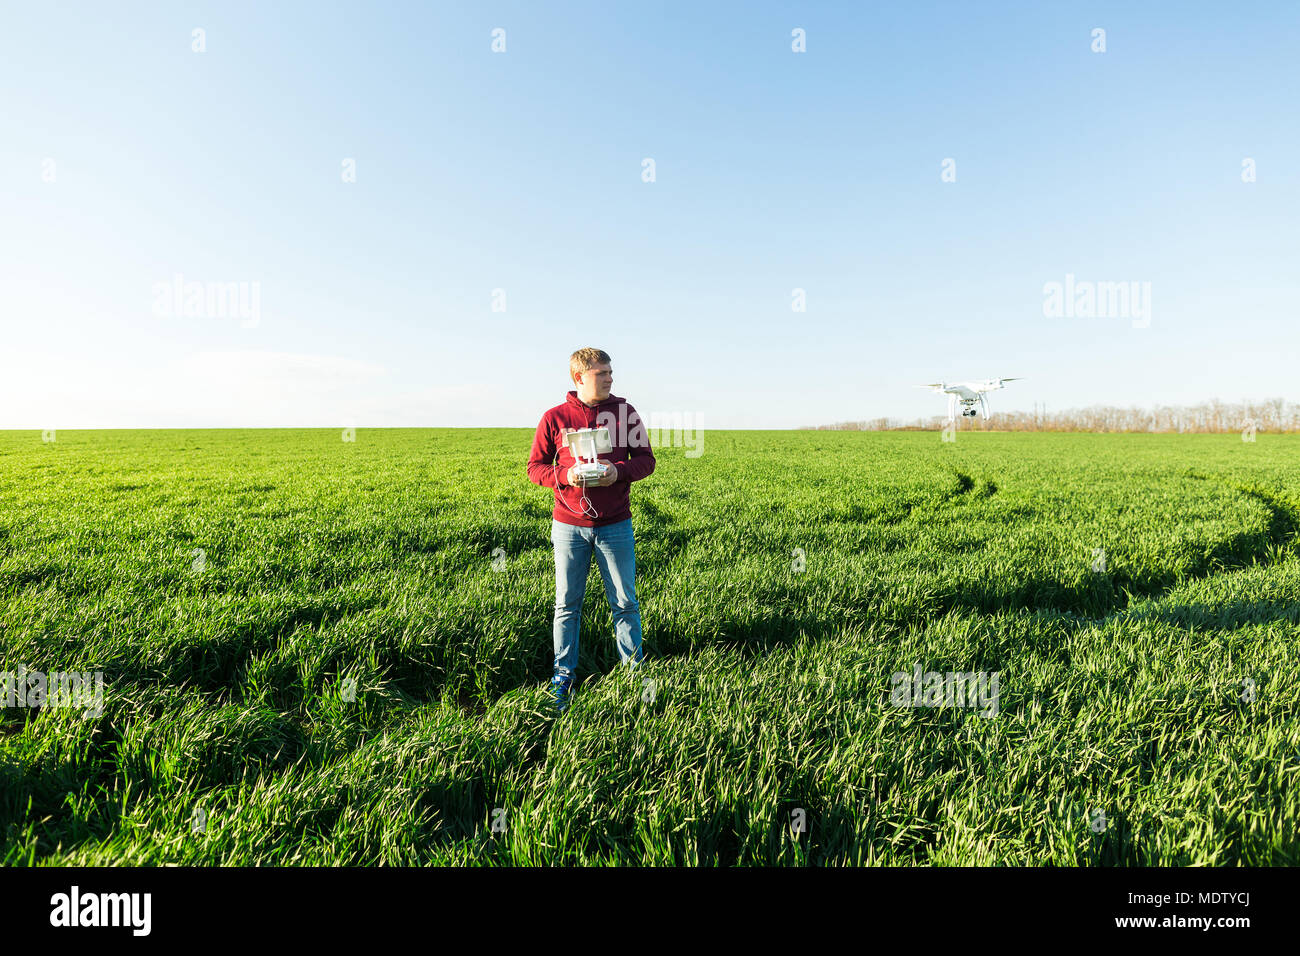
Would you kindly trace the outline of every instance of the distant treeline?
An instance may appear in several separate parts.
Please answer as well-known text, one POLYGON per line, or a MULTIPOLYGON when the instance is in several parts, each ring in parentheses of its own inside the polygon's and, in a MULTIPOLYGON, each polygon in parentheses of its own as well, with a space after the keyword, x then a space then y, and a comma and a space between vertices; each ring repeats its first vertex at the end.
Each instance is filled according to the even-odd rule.
MULTIPOLYGON (((1256 403, 1223 403, 1218 401, 1192 406, 1160 406, 1152 409, 1099 406, 1053 412, 1038 408, 1031 412, 995 410, 990 423, 981 416, 973 420, 956 419, 962 426, 979 430, 1024 431, 1195 433, 1261 432, 1300 431, 1300 405, 1279 398, 1256 403)), ((865 431, 898 430, 940 430, 948 421, 946 414, 912 420, 881 418, 814 426, 800 426, 805 429, 865 431)))

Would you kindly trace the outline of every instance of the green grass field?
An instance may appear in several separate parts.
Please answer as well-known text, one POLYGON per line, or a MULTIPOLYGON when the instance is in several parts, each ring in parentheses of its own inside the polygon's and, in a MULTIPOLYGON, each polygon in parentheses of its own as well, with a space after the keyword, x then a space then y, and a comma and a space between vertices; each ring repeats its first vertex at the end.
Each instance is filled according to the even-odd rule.
POLYGON ((5 709, 0 730, 0 819, 5 864, 914 864, 1215 865, 1300 863, 1300 543, 1300 437, 963 433, 947 444, 936 433, 708 432, 701 457, 657 446, 658 470, 631 490, 647 665, 635 674, 619 670, 600 576, 593 567, 582 625, 581 680, 570 712, 557 719, 547 709, 554 582, 549 536, 551 494, 524 476, 532 430, 360 430, 346 443, 338 430, 61 431, 48 443, 36 432, 0 432, 0 640, 5 670, 104 672, 103 714, 54 707, 5 709), (997 714, 957 706, 903 707, 890 701, 892 674, 925 671, 998 672, 997 714))

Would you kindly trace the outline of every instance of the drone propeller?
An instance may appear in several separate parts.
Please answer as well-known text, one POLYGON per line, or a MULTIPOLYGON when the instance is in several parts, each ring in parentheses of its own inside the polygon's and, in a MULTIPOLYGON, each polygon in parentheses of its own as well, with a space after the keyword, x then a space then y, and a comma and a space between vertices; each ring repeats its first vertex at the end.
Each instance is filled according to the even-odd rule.
POLYGON ((998 377, 1000 378, 988 379, 983 383, 985 388, 990 389, 995 389, 1002 388, 1006 382, 1021 380, 1023 379, 1019 377, 998 377))

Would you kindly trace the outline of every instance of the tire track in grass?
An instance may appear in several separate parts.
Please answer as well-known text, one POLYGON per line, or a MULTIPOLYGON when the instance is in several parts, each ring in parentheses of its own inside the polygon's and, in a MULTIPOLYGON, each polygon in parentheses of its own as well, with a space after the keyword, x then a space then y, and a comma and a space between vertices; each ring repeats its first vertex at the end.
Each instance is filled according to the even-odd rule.
POLYGON ((649 497, 643 495, 637 502, 633 520, 640 546, 644 541, 645 558, 641 557, 642 547, 638 547, 637 575, 639 579, 647 577, 652 573, 665 573, 680 560, 684 553, 690 537, 690 530, 676 526, 674 519, 662 509, 649 497))
POLYGON ((1183 603, 1171 599, 1174 591, 1184 589, 1190 583, 1202 583, 1253 569, 1268 570, 1291 562, 1300 552, 1300 508, 1289 499, 1253 485, 1248 485, 1187 471, 1186 477, 1215 482, 1257 501, 1269 514, 1267 530, 1269 544, 1234 563, 1209 568, 1205 573, 1192 575, 1159 593, 1143 595, 1143 600, 1155 606, 1140 608, 1127 607, 1116 613, 1136 619, 1155 618, 1180 626, 1235 628, 1247 623, 1262 623, 1266 621, 1284 621, 1295 624, 1297 603, 1287 596, 1284 583, 1267 597, 1255 592, 1252 601, 1243 604, 1230 585, 1223 593, 1234 596, 1220 601, 1206 595, 1203 589, 1191 589, 1183 603), (1203 603, 1195 603, 1198 596, 1203 603))
MULTIPOLYGON (((664 576, 682 560, 691 535, 691 530, 677 526, 673 517, 648 496, 641 496, 633 507, 638 538, 648 542, 648 547, 638 549, 638 578, 644 580, 652 576, 664 576)), ((918 509, 934 509, 969 496, 979 499, 989 498, 999 490, 994 481, 954 469, 952 473, 957 479, 956 487, 938 492, 940 496, 902 502, 906 515, 884 517, 878 512, 873 514, 859 505, 852 506, 848 514, 837 515, 841 522, 868 524, 896 524, 910 517, 918 509)), ((825 622, 820 611, 783 619, 786 625, 776 629, 765 623, 728 631, 723 640, 724 645, 744 648, 749 653, 767 653, 789 642, 781 635, 818 631, 825 622)), ((462 714, 480 719, 499 701, 534 686, 532 682, 503 688, 491 699, 483 699, 477 691, 463 690, 457 701, 462 714)), ((862 609, 862 624, 875 617, 871 606, 862 609)), ((582 678, 598 680, 605 675, 591 674, 582 678)), ((671 652, 661 656, 676 657, 678 653, 671 652)))
POLYGON ((1283 496, 1276 495, 1255 485, 1248 485, 1189 471, 1184 476, 1201 481, 1211 481, 1236 491, 1259 502, 1270 515, 1267 531, 1275 550, 1264 556, 1267 560, 1263 563, 1270 565, 1278 564, 1297 553, 1297 545, 1300 541, 1300 507, 1283 496))
MULTIPOLYGON (((900 616, 884 621, 877 594, 865 596, 863 604, 844 609, 850 613, 841 623, 875 623, 889 630, 925 624, 937 615, 964 610, 992 618, 1004 613, 1025 612, 1058 616, 1074 629, 1093 626, 1129 613, 1134 603, 1167 595, 1190 581, 1204 580, 1264 563, 1270 566, 1293 556, 1300 524, 1300 512, 1288 501, 1256 487, 1220 482, 1258 501, 1268 511, 1267 546, 1261 549, 1258 533, 1243 532, 1216 544, 1204 558, 1172 581, 1165 575, 1120 572, 1077 586, 1043 576, 1023 578, 1010 591, 997 591, 997 583, 967 582, 939 598, 937 604, 912 609, 900 616)), ((642 518, 638 532, 655 542, 650 560, 639 560, 639 576, 652 570, 661 575, 679 561, 691 532, 675 525, 672 517, 647 497, 637 502, 642 518)), ((909 518, 917 508, 934 508, 965 500, 990 498, 1000 490, 994 480, 954 469, 957 487, 941 493, 940 498, 904 503, 909 518)), ((750 626, 728 627, 724 644, 744 648, 747 652, 764 654, 789 641, 775 632, 769 619, 750 626)), ((782 618, 781 635, 817 632, 826 623, 821 611, 782 618)), ((871 523, 855 514, 840 519, 857 523, 871 523)), ((505 688, 497 699, 527 687, 505 688)), ((877 524, 893 525, 901 520, 876 520, 877 524)), ((1191 474, 1187 476, 1206 480, 1219 480, 1191 474)))
POLYGON ((831 518, 839 523, 844 523, 882 527, 894 526, 911 520, 918 510, 924 511, 962 500, 973 492, 975 498, 987 498, 998 492, 999 488, 995 482, 986 478, 978 480, 970 474, 953 468, 951 473, 957 478, 956 489, 941 491, 938 498, 929 497, 892 503, 873 509, 854 502, 842 511, 831 512, 831 518))
POLYGON ((950 501, 956 500, 975 492, 975 497, 982 498, 989 498, 999 490, 995 482, 987 478, 982 478, 978 481, 980 487, 976 490, 977 479, 968 473, 953 468, 953 473, 957 477, 958 487, 956 493, 949 493, 944 496, 945 500, 950 501))
MULTIPOLYGON (((635 505, 638 538, 646 538, 651 543, 646 558, 638 553, 638 578, 663 575, 680 562, 692 532, 676 525, 673 517, 647 496, 642 496, 635 505)), ((782 626, 776 627, 767 621, 734 630, 730 628, 720 638, 725 646, 742 648, 745 653, 765 654, 790 642, 786 635, 818 632, 826 622, 821 611, 782 617, 782 626)), ((939 496, 904 503, 909 517, 916 508, 932 509, 971 495, 977 498, 988 498, 999 490, 992 480, 953 470, 957 480, 956 488, 940 492, 939 496)), ((463 696, 459 702, 462 713, 481 719, 499 700, 534 687, 533 681, 504 688, 490 701, 473 694, 473 702, 463 696)), ((848 520, 855 523, 897 524, 895 520, 866 521, 865 509, 854 505, 855 512, 848 520)), ((876 617, 872 607, 862 607, 862 624, 876 617)), ((598 681, 609 674, 590 674, 581 679, 598 681)), ((678 657, 681 652, 669 652, 655 657, 678 657)))
POLYGON ((1013 591, 1003 592, 974 583, 957 589, 955 602, 942 602, 941 612, 963 607, 983 615, 1018 610, 1036 613, 1048 612, 1069 620, 1075 628, 1108 623, 1111 619, 1131 614, 1136 603, 1163 598, 1192 582, 1205 581, 1255 567, 1272 567, 1296 558, 1300 541, 1300 509, 1290 500, 1260 488, 1187 471, 1186 477, 1215 482, 1256 500, 1268 513, 1263 543, 1258 533, 1241 532, 1218 543, 1191 567, 1171 581, 1164 575, 1118 572, 1083 585, 1065 585, 1054 579, 1042 577, 1025 578, 1013 591), (1057 606, 1045 607, 1035 596, 1049 594, 1057 606))

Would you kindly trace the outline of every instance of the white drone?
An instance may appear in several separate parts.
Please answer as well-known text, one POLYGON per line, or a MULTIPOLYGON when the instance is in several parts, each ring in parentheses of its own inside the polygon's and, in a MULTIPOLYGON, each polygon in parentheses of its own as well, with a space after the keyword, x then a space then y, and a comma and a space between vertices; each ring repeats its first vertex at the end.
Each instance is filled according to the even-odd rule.
POLYGON ((980 381, 949 383, 942 382, 916 386, 931 389, 934 393, 948 394, 948 419, 954 422, 958 401, 962 406, 962 416, 977 417, 976 403, 982 409, 986 419, 991 417, 985 396, 986 392, 1003 388, 1004 383, 1022 379, 1016 378, 998 378, 980 381))

